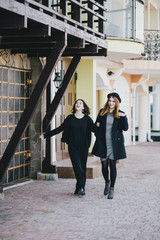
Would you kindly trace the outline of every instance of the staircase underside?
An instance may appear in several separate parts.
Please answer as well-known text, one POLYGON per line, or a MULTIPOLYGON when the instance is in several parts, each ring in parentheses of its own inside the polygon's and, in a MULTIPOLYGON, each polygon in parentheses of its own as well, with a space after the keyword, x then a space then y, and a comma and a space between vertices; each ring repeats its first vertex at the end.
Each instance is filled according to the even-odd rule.
POLYGON ((12 54, 22 53, 26 53, 29 57, 36 56, 43 57, 47 57, 53 48, 56 42, 65 42, 66 48, 62 56, 73 56, 78 54, 82 56, 107 56, 107 44, 105 40, 105 35, 97 31, 92 28, 87 27, 83 24, 78 22, 43 5, 32 0, 6 0, 4 1, 0 1, 0 49, 11 49, 12 54))

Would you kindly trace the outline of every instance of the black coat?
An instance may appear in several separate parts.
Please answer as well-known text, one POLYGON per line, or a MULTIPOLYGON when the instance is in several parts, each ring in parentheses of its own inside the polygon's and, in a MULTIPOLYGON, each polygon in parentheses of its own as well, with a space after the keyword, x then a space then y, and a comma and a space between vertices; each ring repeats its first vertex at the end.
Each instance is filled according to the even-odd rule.
MULTIPOLYGON (((121 117, 118 119, 114 118, 111 135, 112 133, 112 144, 113 150, 114 160, 118 160, 126 158, 126 153, 124 144, 124 140, 123 131, 127 131, 128 129, 128 121, 126 116, 122 117, 121 117)), ((99 127, 96 127, 96 131, 95 136, 96 134, 96 140, 92 150, 92 153, 96 156, 100 157, 101 158, 106 158, 107 154, 106 141, 105 135, 106 131, 106 120, 107 114, 103 116, 100 116, 100 111, 99 113, 95 124, 95 126, 97 122, 101 123, 99 127)), ((118 112, 122 112, 122 113, 124 112, 120 111, 118 112)))
MULTIPOLYGON (((68 115, 62 124, 58 127, 46 133, 44 133, 44 138, 48 138, 53 136, 61 132, 63 132, 61 141, 66 143, 70 145, 70 144, 72 145, 73 144, 71 136, 72 136, 71 127, 70 129, 72 119, 75 118, 73 114, 69 114, 71 115, 68 115)), ((87 122, 87 125, 85 137, 85 147, 88 148, 89 148, 91 141, 91 132, 95 132, 95 126, 92 119, 87 115, 85 115, 85 118, 87 122)))

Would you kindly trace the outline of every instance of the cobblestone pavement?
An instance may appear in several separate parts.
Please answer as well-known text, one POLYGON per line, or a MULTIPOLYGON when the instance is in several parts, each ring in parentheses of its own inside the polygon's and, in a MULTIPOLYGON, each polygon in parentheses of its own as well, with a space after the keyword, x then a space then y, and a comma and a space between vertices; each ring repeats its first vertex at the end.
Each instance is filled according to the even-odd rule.
POLYGON ((103 178, 99 177, 95 179, 87 179, 86 192, 86 196, 80 197, 73 195, 75 182, 75 179, 59 179, 56 181, 32 181, 27 184, 18 186, 11 189, 5 190, 5 196, 4 200, 0 200, 0 240, 80 240, 160 240, 160 143, 154 143, 140 143, 135 146, 127 147, 128 159, 120 161, 118 165, 118 175, 115 190, 115 194, 114 199, 110 200, 103 195, 104 183, 103 178))

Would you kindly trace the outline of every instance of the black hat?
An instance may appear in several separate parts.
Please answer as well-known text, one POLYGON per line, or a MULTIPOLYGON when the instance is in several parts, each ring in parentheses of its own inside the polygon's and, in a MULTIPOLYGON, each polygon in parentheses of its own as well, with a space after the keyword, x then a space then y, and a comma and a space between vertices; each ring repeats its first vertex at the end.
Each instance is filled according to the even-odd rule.
POLYGON ((110 93, 107 95, 108 100, 110 97, 116 97, 119 101, 121 104, 121 99, 118 93, 114 92, 110 93))

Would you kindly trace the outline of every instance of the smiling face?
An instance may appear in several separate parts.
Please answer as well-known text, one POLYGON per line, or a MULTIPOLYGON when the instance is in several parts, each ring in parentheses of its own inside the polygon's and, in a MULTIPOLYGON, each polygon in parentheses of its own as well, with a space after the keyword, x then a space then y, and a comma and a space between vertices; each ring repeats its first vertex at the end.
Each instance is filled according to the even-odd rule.
POLYGON ((82 100, 77 100, 77 102, 75 104, 75 110, 78 111, 83 111, 84 108, 84 104, 82 100))
POLYGON ((110 97, 108 101, 108 104, 111 111, 113 111, 114 110, 116 105, 115 101, 113 97, 110 97))

